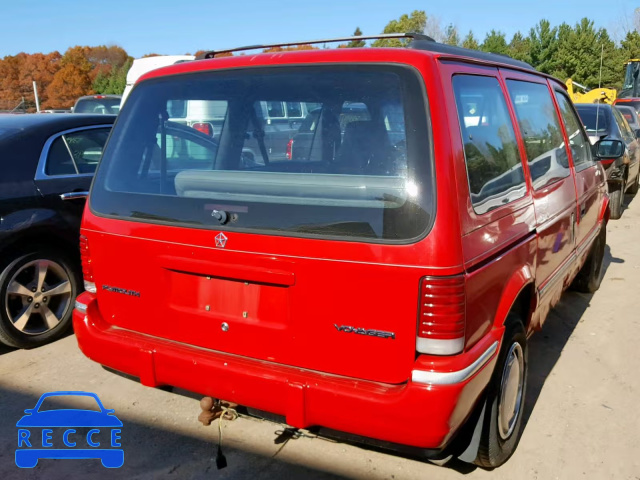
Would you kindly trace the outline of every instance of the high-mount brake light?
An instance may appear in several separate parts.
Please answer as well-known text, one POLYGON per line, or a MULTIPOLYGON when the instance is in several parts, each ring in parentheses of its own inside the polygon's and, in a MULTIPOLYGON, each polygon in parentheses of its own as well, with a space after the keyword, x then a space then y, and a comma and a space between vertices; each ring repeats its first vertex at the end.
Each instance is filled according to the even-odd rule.
POLYGON ((465 279, 463 275, 445 277, 425 277, 420 280, 420 301, 416 347, 417 351, 424 354, 443 355, 452 355, 462 352, 465 339, 466 313, 466 300, 465 279))
POLYGON ((80 239, 80 250, 82 269, 83 273, 84 285, 85 290, 91 293, 96 293, 96 286, 95 281, 93 275, 92 263, 89 250, 89 242, 87 237, 81 234, 80 239))

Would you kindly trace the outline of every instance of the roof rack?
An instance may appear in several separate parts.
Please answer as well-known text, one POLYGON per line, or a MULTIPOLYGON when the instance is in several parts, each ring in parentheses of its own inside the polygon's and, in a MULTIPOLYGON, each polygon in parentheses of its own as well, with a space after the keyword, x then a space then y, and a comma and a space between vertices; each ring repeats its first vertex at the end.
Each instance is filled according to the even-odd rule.
POLYGON ((213 58, 217 54, 259 49, 265 49, 277 47, 284 47, 302 45, 308 45, 349 41, 387 39, 395 39, 407 38, 413 40, 418 40, 435 43, 434 39, 426 35, 417 33, 393 33, 389 34, 383 34, 367 36, 352 36, 335 38, 296 42, 253 45, 220 50, 213 50, 204 52, 197 56, 196 60, 213 58))
POLYGON ((468 49, 436 42, 432 37, 423 34, 410 32, 408 33, 399 33, 383 34, 367 36, 351 36, 328 39, 294 42, 257 45, 239 47, 228 49, 207 51, 197 56, 195 60, 208 59, 214 58, 216 54, 268 48, 318 44, 351 41, 366 40, 389 39, 410 39, 411 43, 407 47, 414 49, 430 51, 450 55, 461 56, 494 63, 500 63, 528 70, 535 70, 535 68, 529 64, 515 59, 505 54, 498 54, 468 49))

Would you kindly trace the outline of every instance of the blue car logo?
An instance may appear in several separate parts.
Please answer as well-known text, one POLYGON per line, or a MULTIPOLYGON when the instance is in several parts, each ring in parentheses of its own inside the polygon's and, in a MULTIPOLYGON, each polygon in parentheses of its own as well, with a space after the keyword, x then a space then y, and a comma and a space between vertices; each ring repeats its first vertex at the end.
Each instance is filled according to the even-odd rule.
POLYGON ((103 466, 109 468, 120 468, 124 462, 124 452, 121 446, 121 429, 123 424, 114 414, 114 409, 105 409, 98 396, 94 393, 78 391, 57 391, 43 394, 34 408, 25 410, 25 415, 17 422, 18 432, 18 447, 15 453, 15 464, 21 468, 34 468, 40 459, 100 459, 103 466), (90 404, 91 408, 50 408, 52 400, 82 401, 83 405, 90 404))

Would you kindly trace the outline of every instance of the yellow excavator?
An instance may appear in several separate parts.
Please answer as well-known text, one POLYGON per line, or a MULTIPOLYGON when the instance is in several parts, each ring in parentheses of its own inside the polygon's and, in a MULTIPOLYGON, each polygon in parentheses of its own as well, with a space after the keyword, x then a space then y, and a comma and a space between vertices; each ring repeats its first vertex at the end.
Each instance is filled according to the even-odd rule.
POLYGON ((614 89, 606 88, 597 88, 591 89, 569 79, 565 83, 567 87, 570 97, 574 103, 605 103, 609 104, 620 103, 625 103, 640 104, 640 59, 630 59, 625 64, 625 76, 622 89, 618 92, 614 89))
POLYGON ((573 103, 602 103, 613 104, 617 97, 617 93, 615 89, 603 88, 598 88, 590 89, 587 87, 576 82, 572 81, 572 79, 567 79, 565 83, 567 87, 568 93, 573 103), (577 90, 573 87, 577 87, 582 90, 581 92, 577 90))

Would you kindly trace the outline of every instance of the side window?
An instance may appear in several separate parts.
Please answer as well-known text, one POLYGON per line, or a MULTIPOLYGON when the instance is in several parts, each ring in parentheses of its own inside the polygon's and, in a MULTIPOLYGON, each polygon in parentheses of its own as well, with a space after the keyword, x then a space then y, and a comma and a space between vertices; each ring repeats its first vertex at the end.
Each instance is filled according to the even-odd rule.
POLYGON ((59 136, 51 144, 47 157, 45 169, 45 173, 50 176, 94 173, 102 154, 103 149, 110 132, 110 128, 100 128, 96 129, 89 129, 70 133, 59 136))
POLYGON ((547 85, 513 80, 508 80, 507 85, 516 114, 520 131, 524 141, 530 172, 534 189, 538 189, 570 175, 570 171, 567 150, 565 146, 559 119, 547 85))
POLYGON ((303 116, 302 113, 302 106, 300 102, 286 102, 287 117, 290 118, 300 118, 303 116))
POLYGON ((284 118, 285 116, 284 110, 284 106, 283 102, 271 101, 266 102, 267 106, 267 114, 269 118, 284 118))
POLYGON ((79 174, 94 173, 101 157, 103 149, 110 132, 110 128, 93 129, 64 134, 64 138, 71 153, 79 174))
POLYGON ((556 92, 556 96, 569 140, 570 148, 571 148, 574 165, 579 171, 584 166, 591 165, 593 162, 589 140, 581 126, 581 121, 574 111, 568 98, 560 92, 556 92))
POLYGON ((475 212, 481 214, 523 197, 526 193, 526 188, 522 164, 518 151, 514 130, 509 115, 505 99, 497 78, 466 75, 456 75, 453 79, 453 85, 464 148, 471 199, 475 212))
POLYGON ((634 138, 631 130, 627 122, 617 109, 612 108, 612 112, 620 130, 623 140, 627 143, 633 142, 634 138))
MULTIPOLYGON (((217 151, 217 144, 210 136, 195 129, 169 121, 165 127, 166 169, 171 172, 193 169, 212 169, 217 151)), ((160 131, 156 135, 157 143, 147 154, 149 158, 149 171, 156 172, 161 170, 162 132, 160 131)))
POLYGON ((70 153, 65 143, 63 136, 59 136, 54 140, 49 149, 46 162, 45 171, 46 175, 52 176, 65 175, 73 175, 77 173, 75 166, 70 153))

